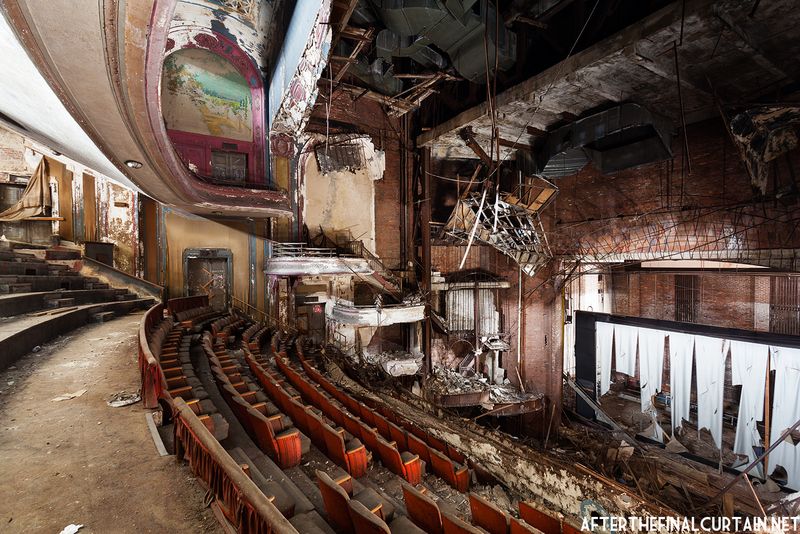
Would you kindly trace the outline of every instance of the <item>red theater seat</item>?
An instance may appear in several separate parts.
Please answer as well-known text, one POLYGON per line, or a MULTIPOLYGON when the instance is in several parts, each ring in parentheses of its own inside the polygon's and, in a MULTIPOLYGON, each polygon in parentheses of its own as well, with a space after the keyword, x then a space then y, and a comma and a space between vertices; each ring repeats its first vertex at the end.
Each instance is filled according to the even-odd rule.
POLYGON ((407 484, 403 484, 402 487, 406 507, 410 520, 429 534, 444 534, 442 519, 438 506, 432 499, 407 484))
POLYGON ((411 484, 416 485, 421 482, 422 472, 422 466, 418 456, 407 452, 400 453, 394 445, 388 443, 379 436, 377 438, 377 450, 382 462, 389 470, 402 477, 411 484))
POLYGON ((508 516, 493 504, 473 493, 469 493, 469 498, 473 524, 484 529, 490 534, 508 534, 509 530, 509 523, 508 516))
POLYGON ((536 528, 545 534, 561 534, 561 521, 543 512, 531 504, 519 501, 519 515, 526 523, 536 528))
POLYGON ((469 487, 469 471, 467 467, 459 465, 439 451, 433 448, 429 448, 432 470, 454 488, 462 492, 466 492, 469 487))

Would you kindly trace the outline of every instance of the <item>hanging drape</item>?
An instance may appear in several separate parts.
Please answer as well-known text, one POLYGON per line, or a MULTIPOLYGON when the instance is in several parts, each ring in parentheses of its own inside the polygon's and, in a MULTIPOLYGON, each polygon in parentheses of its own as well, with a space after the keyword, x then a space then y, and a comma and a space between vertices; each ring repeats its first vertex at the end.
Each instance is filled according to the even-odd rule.
POLYGON ((639 351, 640 399, 642 412, 646 412, 653 408, 652 397, 661 391, 663 379, 664 345, 665 333, 660 330, 645 328, 639 328, 639 351))
POLYGON ((595 349, 597 366, 599 370, 600 380, 600 394, 601 396, 608 392, 610 388, 611 360, 613 339, 614 335, 614 325, 611 323, 596 321, 595 349))
POLYGON ((636 353, 638 334, 638 328, 624 325, 615 325, 614 331, 615 333, 615 339, 616 371, 631 376, 635 376, 636 362, 636 353))
POLYGON ((767 369, 768 346, 759 344, 739 341, 731 341, 730 347, 731 357, 732 385, 741 385, 738 416, 734 447, 734 453, 748 456, 748 464, 757 458, 752 446, 761 445, 762 438, 757 429, 757 422, 763 419, 764 406, 765 377, 767 369))
POLYGON ((51 198, 49 186, 49 168, 46 157, 42 157, 40 162, 30 179, 22 196, 15 204, 0 214, 0 221, 6 222, 17 221, 43 214, 45 209, 51 207, 51 198))
POLYGON ((707 428, 711 432, 715 445, 720 449, 722 436, 723 392, 725 369, 725 363, 730 343, 726 340, 698 335, 695 339, 695 347, 697 386, 698 414, 698 428, 707 428))
MULTIPOLYGON (((791 427, 800 417, 800 349, 770 346, 771 369, 776 371, 772 407, 772 423, 770 431, 770 443, 775 443, 784 431, 791 427)), ((776 466, 781 466, 786 470, 788 477, 787 485, 794 489, 800 489, 800 448, 792 440, 789 436, 769 454, 768 466, 770 474, 776 466)))
POLYGON ((671 414, 671 422, 673 437, 676 428, 680 428, 684 420, 690 420, 690 405, 692 366, 695 340, 693 335, 682 333, 669 332, 670 374, 671 414))

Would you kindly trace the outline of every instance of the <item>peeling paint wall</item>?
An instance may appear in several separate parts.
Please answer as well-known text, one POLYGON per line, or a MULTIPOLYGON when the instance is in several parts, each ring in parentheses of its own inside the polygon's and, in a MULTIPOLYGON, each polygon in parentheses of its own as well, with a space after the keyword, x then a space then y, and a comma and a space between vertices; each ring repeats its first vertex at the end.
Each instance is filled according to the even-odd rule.
POLYGON ((114 254, 114 268, 135 276, 136 272, 136 261, 138 250, 139 233, 137 211, 137 194, 106 179, 99 179, 97 183, 99 201, 103 203, 103 209, 104 213, 101 217, 101 222, 99 230, 101 234, 100 239, 115 243, 114 254))
POLYGON ((21 136, 4 128, 0 127, 0 182, 4 182, 9 181, 9 175, 31 175, 35 168, 26 156, 27 152, 30 156, 30 148, 26 146, 25 139, 21 136))
POLYGON ((364 140, 365 158, 369 164, 364 168, 353 171, 341 171, 324 174, 320 171, 316 158, 312 156, 306 159, 305 178, 305 210, 303 216, 311 236, 319 234, 320 227, 328 236, 341 241, 347 239, 348 233, 354 239, 363 241, 366 247, 372 252, 376 252, 375 211, 375 182, 383 177, 382 153, 375 150, 370 140, 364 140))
POLYGON ((223 6, 219 3, 206 0, 183 1, 177 3, 174 16, 170 28, 170 37, 180 49, 186 36, 201 28, 213 30, 227 37, 241 47, 250 57, 254 59, 263 72, 267 71, 267 66, 271 64, 280 42, 275 34, 280 26, 280 16, 285 9, 285 1, 272 2, 254 1, 252 10, 244 13, 223 6))
MULTIPOLYGON (((163 206, 164 229, 167 237, 164 242, 166 258, 166 282, 170 297, 183 295, 185 280, 184 275, 183 254, 186 249, 218 248, 230 250, 232 258, 232 279, 229 283, 231 287, 231 296, 243 302, 248 303, 251 291, 251 258, 258 265, 259 257, 263 258, 264 239, 259 238, 255 239, 255 254, 251 255, 251 225, 246 221, 233 221, 222 223, 163 206)), ((264 310, 263 290, 255 292, 256 301, 250 304, 264 310)), ((261 287, 256 279, 265 277, 260 270, 256 270, 255 289, 261 287)))

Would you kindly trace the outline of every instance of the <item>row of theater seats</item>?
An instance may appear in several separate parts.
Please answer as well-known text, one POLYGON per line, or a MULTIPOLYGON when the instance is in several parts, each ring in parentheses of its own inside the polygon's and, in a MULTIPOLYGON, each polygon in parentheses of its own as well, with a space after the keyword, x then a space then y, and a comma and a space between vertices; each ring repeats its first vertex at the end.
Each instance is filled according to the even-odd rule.
POLYGON ((224 346, 219 344, 215 347, 210 334, 206 332, 203 336, 203 349, 210 362, 212 373, 223 397, 247 432, 260 449, 283 469, 299 465, 303 454, 308 452, 310 441, 294 425, 291 419, 284 414, 264 393, 261 387, 244 374, 241 364, 235 360, 224 346))
POLYGON ((186 330, 192 332, 199 332, 205 324, 219 317, 219 313, 210 306, 205 306, 201 307, 193 308, 174 313, 174 318, 176 323, 186 330))
POLYGON ((191 335, 186 334, 181 324, 176 325, 172 317, 166 317, 154 328, 149 337, 149 348, 159 365, 163 387, 162 394, 170 404, 175 397, 181 397, 218 441, 226 438, 229 428, 227 423, 210 400, 198 377, 196 377, 190 356, 191 335))
MULTIPOLYGON (((366 404, 357 401, 335 386, 304 357, 303 341, 297 340, 295 344, 298 358, 306 374, 354 413, 358 413, 362 420, 376 428, 381 434, 390 436, 395 442, 400 443, 406 438, 410 450, 432 466, 433 472, 464 493, 468 488, 469 477, 461 475, 467 468, 456 469, 457 462, 465 463, 465 458, 456 450, 398 415, 385 405, 366 399, 366 404)), ((413 499, 414 495, 420 493, 409 486, 404 493, 411 518, 430 532, 440 532, 451 533, 484 531, 493 534, 519 534, 527 532, 542 532, 546 534, 571 534, 578 531, 568 524, 545 513, 528 503, 519 502, 520 520, 507 515, 489 502, 474 494, 470 494, 470 505, 473 515, 473 523, 484 530, 479 530, 457 518, 441 514, 441 527, 437 527, 433 508, 420 506, 425 499, 413 499), (425 524, 425 517, 433 517, 434 526, 425 524), (411 511, 423 508, 420 514, 411 511), (409 494, 413 504, 409 505, 409 494)), ((289 377, 299 374, 281 361, 278 367, 289 368, 289 377)), ((429 504, 436 505, 428 497, 429 504)))
POLYGON ((260 355, 254 355, 245 350, 245 359, 248 365, 267 393, 283 412, 287 413, 297 427, 301 429, 321 451, 338 465, 346 470, 353 478, 358 478, 366 474, 369 457, 365 448, 357 436, 342 428, 341 419, 337 420, 313 404, 303 405, 302 396, 288 384, 284 383, 281 376, 271 369, 268 361, 260 355))
MULTIPOLYGON (((340 399, 315 385, 286 363, 286 353, 282 352, 275 355, 274 360, 278 369, 287 377, 290 383, 300 391, 302 397, 311 405, 321 410, 323 414, 354 436, 358 437, 368 449, 379 456, 384 466, 414 485, 421 483, 424 466, 419 456, 409 451, 406 440, 396 441, 388 431, 388 427, 381 430, 375 423, 374 418, 367 419, 362 412, 354 413, 347 409, 340 399)), ((362 467, 366 472, 366 464, 362 467)))
MULTIPOLYGON (((297 465, 310 446, 304 431, 327 456, 357 477, 365 473, 368 460, 364 446, 353 436, 363 436, 376 447, 385 465, 402 476, 406 475, 393 459, 384 458, 388 448, 398 452, 398 443, 417 449, 416 455, 435 466, 439 457, 452 466, 452 455, 464 461, 463 456, 432 436, 421 436, 413 431, 414 427, 383 406, 359 403, 334 386, 298 353, 304 372, 322 386, 321 391, 288 364, 282 351, 273 362, 258 354, 270 331, 257 324, 248 326, 242 318, 235 316, 213 319, 195 312, 192 316, 212 331, 202 335, 202 345, 223 398, 258 447, 285 469, 297 465), (241 343, 244 357, 238 359, 224 346, 242 330, 241 343), (357 407, 358 417, 349 414, 357 407)), ((348 475, 336 475, 336 480, 318 470, 317 479, 330 523, 338 532, 371 533, 461 533, 520 534, 541 532, 502 512, 473 493, 469 495, 474 526, 441 512, 424 490, 402 485, 409 516, 400 516, 373 490, 364 487, 348 475)), ((155 328, 150 337, 150 349, 160 362, 168 393, 186 400, 192 410, 219 441, 227 437, 227 423, 215 408, 195 376, 189 355, 192 336, 183 332, 195 330, 195 324, 176 324, 168 317, 155 328)), ((294 516, 294 504, 279 487, 266 492, 261 484, 262 492, 299 531, 319 534, 330 533, 315 511, 294 516), (285 495, 276 501, 275 494, 285 495)), ((540 526, 545 534, 575 531, 524 503, 520 503, 520 517, 540 526)), ((250 477, 247 457, 238 458, 236 449, 229 452, 250 477)), ((457 481, 454 468, 452 478, 440 475, 449 482, 457 481)), ((441 472, 448 473, 451 469, 439 467, 441 472)), ((277 336, 278 344, 286 341, 277 336)))
POLYGON ((339 532, 359 534, 377 532, 396 533, 400 532, 409 534, 426 532, 414 524, 407 516, 396 514, 393 508, 386 502, 369 494, 369 490, 356 494, 348 491, 346 485, 332 479, 325 473, 316 471, 317 479, 330 524, 339 532))
POLYGON ((441 511, 437 504, 428 495, 414 488, 404 485, 403 490, 405 503, 411 520, 429 534, 475 534, 479 533, 500 534, 543 534, 538 529, 518 519, 509 516, 492 504, 474 493, 469 494, 470 507, 472 518, 472 524, 467 523, 459 518, 441 511))
POLYGON ((214 339, 224 343, 232 343, 235 339, 235 333, 236 333, 247 325, 246 319, 236 314, 231 314, 215 320, 210 324, 210 333, 214 339))
MULTIPOLYGON (((346 408, 369 428, 375 429, 378 436, 376 444, 382 460, 386 457, 385 465, 394 472, 403 476, 412 484, 417 484, 416 480, 405 477, 406 470, 397 463, 395 454, 385 450, 390 443, 394 443, 396 448, 418 458, 431 467, 433 472, 458 491, 465 492, 469 489, 470 474, 465 457, 453 447, 435 437, 410 421, 400 416, 387 406, 367 399, 366 404, 358 401, 333 384, 305 359, 302 349, 302 344, 297 342, 297 356, 305 373, 346 408)), ((278 366, 287 373, 290 380, 294 379, 302 382, 304 379, 286 363, 278 359, 278 366)), ((369 448, 369 440, 365 440, 369 448)))
POLYGON ((261 352, 261 346, 265 337, 269 336, 270 328, 260 323, 254 323, 242 332, 242 345, 252 352, 259 353, 261 352))

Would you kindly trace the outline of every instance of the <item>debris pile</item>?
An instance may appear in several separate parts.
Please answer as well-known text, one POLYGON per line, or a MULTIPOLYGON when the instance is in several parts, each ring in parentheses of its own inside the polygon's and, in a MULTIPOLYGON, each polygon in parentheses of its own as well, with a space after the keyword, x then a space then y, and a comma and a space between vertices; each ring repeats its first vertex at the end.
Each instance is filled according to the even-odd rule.
POLYGON ((423 362, 423 355, 415 355, 405 351, 400 351, 396 350, 373 353, 365 350, 363 356, 364 363, 381 368, 387 374, 394 377, 407 376, 411 376, 415 375, 421 370, 423 362))
POLYGON ((429 391, 447 394, 452 394, 476 392, 483 391, 489 389, 488 379, 484 378, 471 377, 467 377, 454 370, 439 366, 435 366, 433 371, 432 378, 427 382, 426 387, 429 391))

